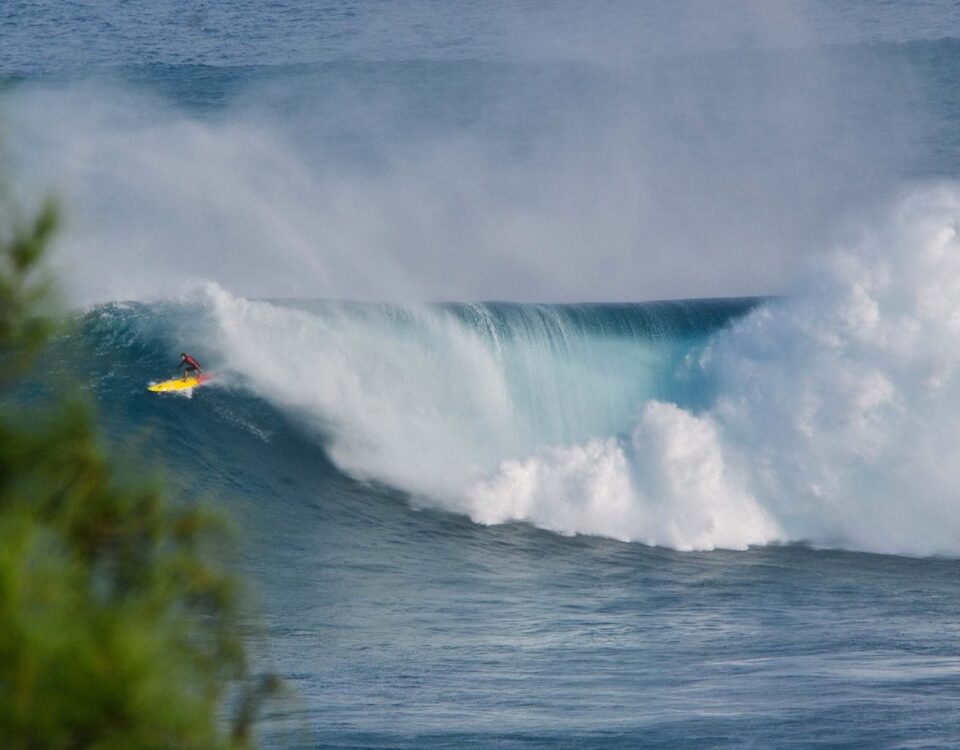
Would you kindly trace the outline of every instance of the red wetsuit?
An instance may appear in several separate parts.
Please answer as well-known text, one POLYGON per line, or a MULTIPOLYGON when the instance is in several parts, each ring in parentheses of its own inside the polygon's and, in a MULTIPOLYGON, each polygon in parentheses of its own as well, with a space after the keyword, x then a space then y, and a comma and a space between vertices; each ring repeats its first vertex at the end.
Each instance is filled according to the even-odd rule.
POLYGON ((186 366, 185 372, 192 372, 190 371, 202 372, 202 369, 200 365, 195 359, 188 355, 184 354, 178 367, 178 371, 181 366, 186 366))

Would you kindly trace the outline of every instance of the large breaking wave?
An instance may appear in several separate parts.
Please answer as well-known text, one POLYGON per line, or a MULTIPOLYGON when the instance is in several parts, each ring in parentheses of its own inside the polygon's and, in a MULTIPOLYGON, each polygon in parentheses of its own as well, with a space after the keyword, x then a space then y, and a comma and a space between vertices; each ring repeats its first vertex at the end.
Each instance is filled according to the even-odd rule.
POLYGON ((412 306, 335 302, 273 302, 242 299, 210 283, 178 303, 107 305, 85 316, 84 334, 100 361, 94 391, 111 394, 113 418, 140 422, 158 415, 191 425, 202 451, 204 428, 193 426, 191 414, 229 415, 216 441, 228 450, 232 423, 265 440, 258 453, 281 449, 270 436, 283 427, 269 414, 286 413, 342 473, 405 490, 414 504, 445 508, 484 524, 524 521, 565 534, 585 533, 681 549, 734 548, 784 542, 912 555, 960 555, 960 469, 953 457, 960 435, 960 251, 960 192, 951 185, 912 192, 825 255, 794 294, 776 298, 605 305, 464 304, 412 306), (141 387, 183 347, 222 374, 220 385, 191 402, 146 401, 141 387))
POLYGON ((471 484, 495 471, 503 460, 534 454, 546 446, 571 445, 596 437, 627 433, 639 405, 652 398, 674 397, 692 405, 709 401, 709 380, 693 370, 693 355, 724 322, 750 308, 752 300, 677 302, 636 305, 555 306, 488 304, 412 307, 313 302, 294 306, 235 298, 217 287, 204 290, 213 313, 221 355, 259 393, 307 418, 321 433, 336 464, 355 475, 387 482, 428 498, 458 507, 471 484))
POLYGON ((956 236, 960 199, 953 188, 944 187, 913 193, 861 238, 825 256, 796 295, 775 299, 608 306, 467 305, 419 308, 325 303, 281 304, 240 299, 212 285, 203 292, 215 323, 218 354, 254 391, 296 413, 320 435, 333 462, 352 475, 401 487, 417 501, 461 512, 486 525, 521 520, 566 534, 585 533, 683 549, 734 548, 789 541, 893 553, 954 555, 960 552, 960 465, 951 460, 960 432, 960 243, 956 236))

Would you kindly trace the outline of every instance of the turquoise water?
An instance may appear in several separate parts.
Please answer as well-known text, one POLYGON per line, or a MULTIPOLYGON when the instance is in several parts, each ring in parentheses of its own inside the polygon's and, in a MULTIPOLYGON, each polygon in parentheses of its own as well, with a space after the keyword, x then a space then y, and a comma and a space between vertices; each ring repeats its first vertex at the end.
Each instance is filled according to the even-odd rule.
POLYGON ((261 727, 266 747, 955 747, 959 742, 960 474, 950 458, 960 436, 960 242, 958 103, 960 17, 953 3, 577 3, 65 3, 7 2, 0 12, 0 116, 6 173, 24 204, 53 189, 67 218, 55 262, 79 326, 49 357, 54 370, 81 376, 113 441, 140 440, 187 498, 204 497, 236 520, 240 565, 260 601, 259 665, 282 673, 295 693, 270 709, 261 727), (185 349, 218 377, 188 396, 153 397, 143 387, 172 370, 185 349))

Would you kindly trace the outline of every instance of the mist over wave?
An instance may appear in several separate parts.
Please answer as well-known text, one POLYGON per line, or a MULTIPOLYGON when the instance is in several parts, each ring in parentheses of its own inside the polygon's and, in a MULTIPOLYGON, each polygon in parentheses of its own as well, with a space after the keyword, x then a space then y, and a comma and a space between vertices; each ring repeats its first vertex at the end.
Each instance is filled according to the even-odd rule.
POLYGON ((960 191, 953 185, 911 191, 814 268, 794 295, 778 300, 661 305, 618 312, 616 307, 472 306, 436 308, 307 303, 298 308, 237 298, 214 286, 205 291, 221 356, 256 392, 294 412, 314 428, 334 462, 347 473, 400 487, 422 502, 461 512, 486 525, 521 520, 566 534, 585 533, 682 549, 734 548, 790 541, 887 553, 960 555, 959 470, 948 456, 960 437, 960 296, 960 191))
MULTIPOLYGON (((915 89, 913 71, 900 47, 876 50, 748 50, 606 63, 595 59, 338 61, 299 66, 226 68, 181 64, 112 69, 85 76, 16 80, 2 88, 0 124, 16 188, 31 197, 53 191, 62 198, 67 220, 59 259, 73 300, 83 303, 167 295, 193 280, 212 279, 243 297, 322 297, 404 302, 489 299, 566 302, 760 295, 779 293, 843 212, 883 194, 928 155, 916 153, 924 107, 901 101, 915 89)), ((934 44, 927 57, 940 60, 934 44)))

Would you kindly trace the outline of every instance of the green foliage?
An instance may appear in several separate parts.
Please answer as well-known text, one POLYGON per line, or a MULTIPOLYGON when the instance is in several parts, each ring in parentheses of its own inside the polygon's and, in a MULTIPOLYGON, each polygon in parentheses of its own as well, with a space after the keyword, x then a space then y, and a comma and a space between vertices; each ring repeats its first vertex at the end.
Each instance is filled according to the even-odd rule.
POLYGON ((27 367, 38 350, 53 333, 53 320, 48 311, 50 280, 41 271, 41 261, 44 251, 55 231, 57 224, 57 210, 53 203, 47 202, 34 220, 25 227, 14 227, 9 239, 0 236, 0 385, 7 385, 11 379, 27 367))
POLYGON ((90 408, 68 399, 41 410, 12 405, 9 391, 57 326, 47 310, 49 282, 42 273, 41 260, 58 221, 55 207, 47 204, 32 223, 13 229, 10 239, 0 239, 0 746, 6 750, 174 748, 246 748, 254 704, 270 683, 253 684, 247 679, 244 645, 238 623, 236 583, 217 562, 223 533, 213 517, 195 509, 172 507, 157 486, 124 486, 98 437, 90 408), (239 705, 236 721, 224 720, 226 701, 239 705))

